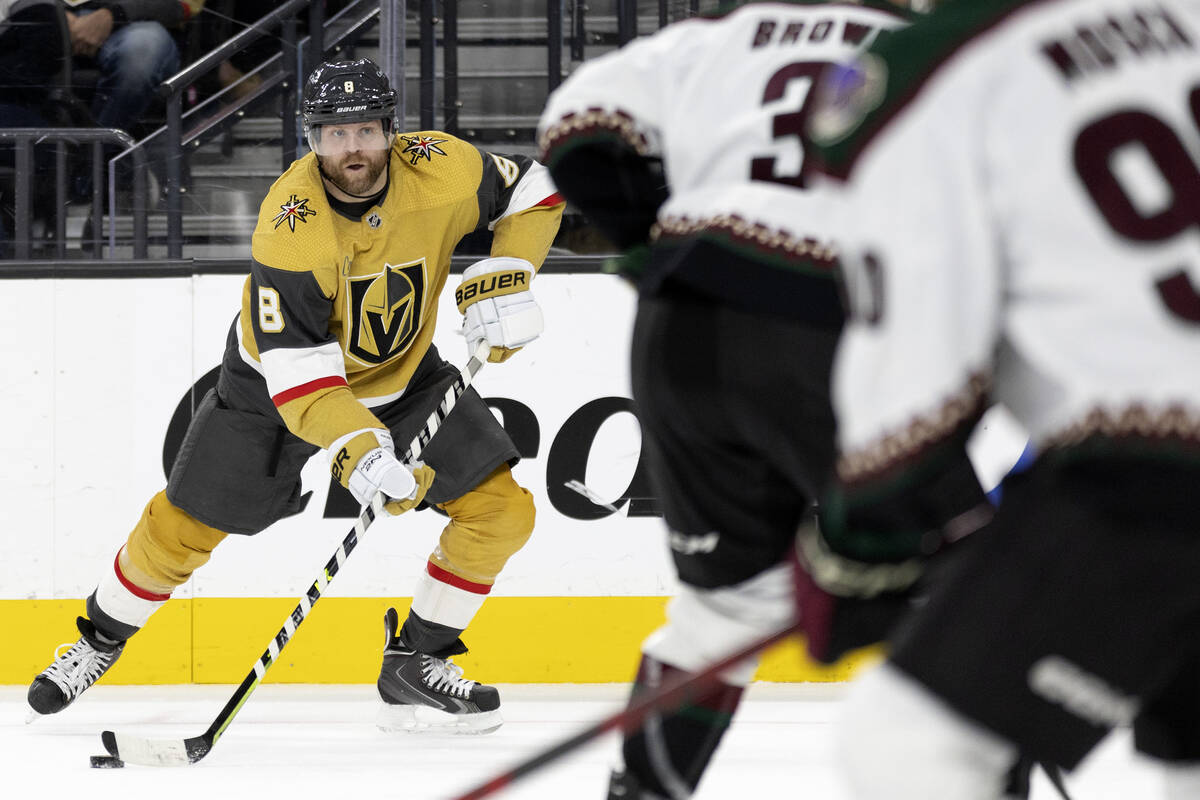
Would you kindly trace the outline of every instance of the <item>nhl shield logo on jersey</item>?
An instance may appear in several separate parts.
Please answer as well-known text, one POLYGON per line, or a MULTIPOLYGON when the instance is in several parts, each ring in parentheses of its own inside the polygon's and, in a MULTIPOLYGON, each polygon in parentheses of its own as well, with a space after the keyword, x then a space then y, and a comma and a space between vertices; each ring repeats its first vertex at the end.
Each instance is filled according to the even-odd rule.
POLYGON ((346 295, 348 305, 346 317, 349 327, 346 343, 347 354, 362 363, 370 365, 381 364, 406 351, 414 339, 419 328, 426 293, 425 262, 421 261, 397 266, 388 263, 380 274, 348 278, 346 295))
POLYGON ((308 216, 316 215, 317 211, 308 207, 309 198, 299 199, 296 194, 292 194, 287 202, 280 205, 281 211, 273 218, 275 230, 279 228, 283 223, 287 223, 290 231, 294 233, 297 220, 301 222, 306 222, 308 216))
POLYGON ((877 55, 866 53, 847 65, 833 65, 825 71, 817 86, 814 109, 809 122, 809 132, 815 142, 821 145, 832 145, 844 138, 860 125, 867 116, 878 107, 884 98, 887 82, 887 66, 877 55))
POLYGON ((414 165, 423 158, 428 161, 432 161, 432 154, 446 156, 447 152, 436 146, 449 140, 424 136, 411 136, 403 135, 399 137, 405 142, 406 146, 402 152, 410 156, 410 164, 414 165))

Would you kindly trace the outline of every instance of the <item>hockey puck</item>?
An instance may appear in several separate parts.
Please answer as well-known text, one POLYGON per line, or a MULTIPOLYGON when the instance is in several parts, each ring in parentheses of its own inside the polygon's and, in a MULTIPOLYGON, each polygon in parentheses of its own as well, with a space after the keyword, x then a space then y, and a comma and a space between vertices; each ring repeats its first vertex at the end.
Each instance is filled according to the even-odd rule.
POLYGON ((117 757, 106 755, 94 755, 90 757, 90 764, 92 768, 101 769, 110 769, 123 768, 125 765, 123 761, 117 757))

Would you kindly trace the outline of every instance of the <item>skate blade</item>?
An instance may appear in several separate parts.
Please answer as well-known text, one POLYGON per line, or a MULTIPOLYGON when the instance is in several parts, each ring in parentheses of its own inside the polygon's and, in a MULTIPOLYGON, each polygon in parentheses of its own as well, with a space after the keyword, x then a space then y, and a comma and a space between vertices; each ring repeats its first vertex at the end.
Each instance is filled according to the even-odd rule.
POLYGON ((441 735, 481 735, 494 732, 504 723, 499 709, 472 714, 452 714, 425 706, 405 705, 393 705, 384 703, 378 712, 376 722, 378 728, 385 732, 396 732, 441 735))

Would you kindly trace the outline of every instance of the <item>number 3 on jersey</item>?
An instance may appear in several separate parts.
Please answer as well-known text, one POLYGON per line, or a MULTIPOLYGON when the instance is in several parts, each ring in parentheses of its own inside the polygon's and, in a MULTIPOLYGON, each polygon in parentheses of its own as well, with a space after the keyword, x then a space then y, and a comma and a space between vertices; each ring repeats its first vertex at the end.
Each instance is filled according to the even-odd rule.
MULTIPOLYGON (((1097 208, 1114 232, 1134 242, 1158 242, 1167 240, 1200 226, 1200 169, 1173 128, 1157 117, 1141 110, 1125 110, 1104 117, 1087 126, 1077 137, 1074 148, 1074 162, 1076 170, 1097 208), (1114 162, 1121 153, 1132 147, 1140 148, 1157 170, 1170 193, 1171 203, 1153 213, 1144 212, 1114 169, 1114 162)), ((1187 273, 1185 264, 1174 268, 1154 283, 1161 302, 1174 317, 1200 325, 1200 293, 1187 273)), ((1192 90, 1188 99, 1193 122, 1200 128, 1200 86, 1192 90)))
POLYGON ((802 137, 807 119, 811 111, 811 101, 815 93, 811 91, 814 82, 826 64, 822 62, 797 62, 786 65, 774 73, 768 80, 760 103, 765 106, 783 99, 789 85, 794 81, 800 81, 801 100, 797 109, 775 114, 771 119, 771 135, 776 142, 791 142, 798 155, 795 172, 791 174, 777 174, 777 156, 760 156, 752 159, 750 175, 751 180, 773 182, 803 188, 803 152, 802 137))
POLYGON ((283 331, 285 324, 278 292, 274 289, 266 287, 258 287, 258 317, 259 329, 265 333, 277 333, 283 331))

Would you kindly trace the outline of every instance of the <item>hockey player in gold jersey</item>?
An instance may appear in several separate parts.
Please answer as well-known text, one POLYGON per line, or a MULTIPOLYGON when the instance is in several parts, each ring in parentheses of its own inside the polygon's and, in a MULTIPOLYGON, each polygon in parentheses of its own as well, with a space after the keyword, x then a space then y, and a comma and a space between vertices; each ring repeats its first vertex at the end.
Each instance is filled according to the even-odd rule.
POLYGON ((395 132, 395 93, 375 63, 363 60, 321 64, 304 86, 305 133, 313 152, 294 163, 271 187, 260 209, 240 314, 231 327, 218 383, 197 408, 165 489, 153 497, 111 567, 105 570, 78 623, 82 638, 32 682, 28 701, 39 714, 55 713, 70 703, 113 664, 128 640, 229 534, 252 535, 305 507, 300 490, 300 469, 318 449, 328 450, 332 474, 361 504, 383 491, 393 515, 420 506, 435 506, 450 518, 415 589, 411 610, 402 627, 394 609, 384 616, 388 643, 378 687, 386 706, 385 727, 483 732, 500 725, 497 690, 466 679, 449 658, 466 650, 459 636, 479 609, 507 559, 525 543, 534 528, 533 497, 510 474, 518 451, 474 389, 468 389, 412 470, 397 459, 393 442, 411 440, 459 373, 432 346, 439 296, 448 282, 451 253, 465 235, 485 228, 494 232, 491 256, 467 268, 456 293, 469 349, 486 340, 492 361, 501 361, 540 334, 543 322, 529 285, 557 231, 563 207, 543 166, 526 157, 494 155, 441 131, 395 132))

